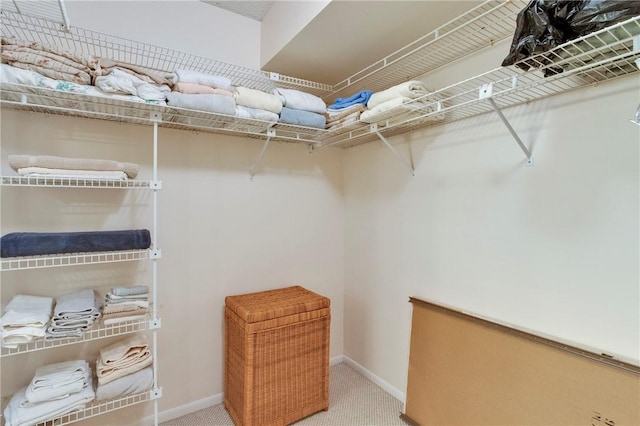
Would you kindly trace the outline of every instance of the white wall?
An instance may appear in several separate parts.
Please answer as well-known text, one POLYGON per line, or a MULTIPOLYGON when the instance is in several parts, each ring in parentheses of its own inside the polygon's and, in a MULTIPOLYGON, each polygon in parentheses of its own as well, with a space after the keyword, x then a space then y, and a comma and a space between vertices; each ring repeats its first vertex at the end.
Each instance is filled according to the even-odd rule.
POLYGON ((130 1, 118 0, 110 1, 66 0, 66 4, 71 26, 100 32, 110 35, 215 59, 222 62, 258 69, 260 68, 260 22, 195 0, 178 0, 168 1, 146 0, 130 1))
POLYGON ((279 0, 274 3, 272 7, 262 21, 261 26, 261 47, 260 52, 261 56, 260 63, 261 68, 271 59, 297 34, 319 13, 329 4, 331 0, 313 1, 285 1, 279 0))
MULTIPOLYGON (((629 122, 637 105, 639 81, 631 77, 503 111, 526 144, 533 148, 535 167, 525 167, 525 156, 494 113, 389 139, 402 154, 413 159, 416 169, 415 177, 379 142, 345 150, 345 353, 404 393, 406 385, 411 311, 410 296, 428 299, 640 363, 639 215, 639 128, 629 122)), ((496 66, 506 50, 494 49, 422 78, 433 88, 496 66)))
MULTIPOLYGON (((331 150, 310 155, 303 145, 272 143, 253 182, 249 178, 249 169, 261 146, 261 141, 160 129, 159 178, 164 182, 159 197, 159 231, 157 243, 164 257, 159 261, 159 305, 162 327, 159 333, 159 384, 165 390, 159 405, 162 412, 188 403, 213 397, 223 392, 223 309, 225 296, 298 284, 331 298, 332 307, 331 356, 342 355, 343 219, 341 168, 341 152, 331 150)), ((2 174, 9 174, 5 156, 21 153, 109 159, 138 162, 143 167, 138 179, 150 179, 152 127, 10 111, 2 111, 2 174)), ((2 232, 33 231, 108 230, 151 226, 150 195, 147 191, 36 190, 4 187, 2 191, 2 232)), ((3 274, 2 301, 5 305, 14 294, 22 292, 53 297, 82 288, 96 288, 102 296, 111 286, 149 283, 150 266, 143 261, 125 265, 61 268, 3 274)), ((101 342, 3 359, 2 394, 9 395, 29 381, 37 365, 81 356, 95 362, 98 348, 110 342, 101 342)), ((149 413, 150 403, 139 409, 98 418, 96 424, 129 424, 149 413)))

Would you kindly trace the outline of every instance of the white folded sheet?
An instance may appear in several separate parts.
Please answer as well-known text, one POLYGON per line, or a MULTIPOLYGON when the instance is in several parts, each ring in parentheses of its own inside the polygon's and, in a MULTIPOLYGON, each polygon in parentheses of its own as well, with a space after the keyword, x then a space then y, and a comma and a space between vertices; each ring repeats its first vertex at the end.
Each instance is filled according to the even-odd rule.
POLYGON ((238 117, 255 119, 260 120, 272 122, 277 122, 279 118, 278 114, 271 111, 260 109, 247 107, 242 105, 237 105, 236 110, 236 114, 238 117))
MULTIPOLYGON (((60 398, 67 397, 71 394, 79 392, 91 382, 92 372, 87 361, 83 360, 76 360, 42 366, 37 368, 34 376, 30 384, 25 391, 26 400, 30 404, 38 403, 60 398)), ((24 407, 29 404, 23 404, 24 407)))
POLYGON ((125 180, 128 178, 126 173, 121 171, 97 171, 83 170, 61 169, 54 169, 39 167, 27 167, 25 168, 20 168, 16 171, 22 176, 45 177, 72 178, 75 179, 81 178, 88 179, 104 179, 125 180))
POLYGON ((367 103, 367 107, 371 109, 378 105, 396 98, 407 98, 414 99, 426 95, 430 92, 421 81, 415 80, 411 80, 391 87, 382 91, 373 93, 368 102, 367 103))
POLYGON ((294 89, 277 88, 277 92, 281 95, 284 100, 282 104, 288 108, 314 112, 321 114, 325 113, 327 109, 326 103, 322 99, 315 95, 294 89))
POLYGON ((196 71, 180 69, 175 71, 175 75, 172 82, 175 84, 179 82, 195 83, 211 87, 233 91, 230 79, 222 76, 208 74, 196 71))
POLYGON ((54 419, 68 413, 75 411, 79 411, 85 408, 87 404, 95 398, 93 383, 91 383, 79 392, 71 394, 68 397, 35 404, 23 406, 26 399, 25 392, 26 388, 24 388, 14 394, 4 410, 5 426, 24 426, 37 424, 47 420, 54 419))

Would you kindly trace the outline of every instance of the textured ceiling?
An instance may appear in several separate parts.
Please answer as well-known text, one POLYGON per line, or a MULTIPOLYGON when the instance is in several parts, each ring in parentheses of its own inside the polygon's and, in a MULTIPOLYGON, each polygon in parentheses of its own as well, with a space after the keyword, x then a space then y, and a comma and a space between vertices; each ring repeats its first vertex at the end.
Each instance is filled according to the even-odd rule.
POLYGON ((206 3, 241 15, 261 22, 275 1, 223 1, 201 0, 206 3))

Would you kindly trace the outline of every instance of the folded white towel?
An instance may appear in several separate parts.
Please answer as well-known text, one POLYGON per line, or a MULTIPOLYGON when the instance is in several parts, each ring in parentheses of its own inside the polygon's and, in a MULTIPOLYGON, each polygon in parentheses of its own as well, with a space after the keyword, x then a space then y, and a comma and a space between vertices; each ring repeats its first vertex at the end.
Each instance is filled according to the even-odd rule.
POLYGON ((314 112, 321 114, 325 113, 327 109, 326 103, 322 99, 315 95, 294 89, 290 89, 278 88, 277 91, 284 99, 283 105, 288 108, 314 112))
POLYGON ((92 289, 86 289, 61 296, 56 299, 56 305, 54 309, 54 319, 68 319, 91 318, 98 318, 100 314, 96 300, 96 292, 92 289))
POLYGON ((173 79, 174 84, 181 82, 194 83, 216 88, 228 90, 233 90, 230 79, 222 76, 208 74, 196 71, 180 69, 175 71, 175 75, 173 79))
POLYGON ((16 349, 18 345, 30 343, 36 338, 45 336, 45 327, 18 327, 16 328, 0 330, 0 334, 2 337, 2 346, 8 348, 16 349))
MULTIPOLYGON (((400 114, 404 114, 408 112, 414 112, 418 114, 426 114, 432 112, 433 110, 432 100, 426 99, 413 99, 405 97, 398 97, 382 103, 374 107, 363 112, 360 116, 360 122, 372 123, 390 119, 400 114)), ((440 117, 436 119, 443 119, 440 117)), ((433 118, 435 121, 436 117, 433 118)))
POLYGON ((103 323, 105 325, 109 325, 121 323, 129 321, 144 320, 147 316, 146 312, 145 314, 133 315, 113 317, 108 317, 104 318, 103 323))
POLYGON ((243 118, 247 118, 265 121, 272 122, 277 122, 279 118, 278 114, 271 111, 260 109, 252 108, 241 105, 237 105, 236 110, 236 116, 243 118))
POLYGON ((54 419, 68 413, 84 409, 87 403, 91 401, 95 398, 93 383, 91 383, 79 392, 71 394, 67 397, 25 406, 23 406, 26 399, 25 393, 26 387, 15 393, 5 408, 4 412, 5 422, 5 426, 19 426, 34 425, 43 422, 47 420, 54 419))
POLYGON ((49 297, 32 296, 19 294, 14 296, 4 309, 4 313, 0 320, 3 328, 26 326, 41 327, 46 326, 51 316, 53 299, 49 297))
POLYGON ((126 180, 128 177, 126 173, 121 171, 97 171, 83 170, 61 169, 55 169, 39 167, 27 167, 17 169, 18 174, 22 176, 41 177, 48 177, 69 178, 76 179, 80 178, 89 179, 103 179, 126 180))
POLYGON ((237 87, 237 91, 234 96, 237 104, 248 107, 270 111, 276 114, 280 113, 283 106, 282 102, 278 96, 257 90, 244 87, 237 87))
POLYGON ((150 366, 137 372, 129 374, 105 384, 98 384, 96 391, 96 399, 99 401, 127 396, 144 392, 150 390, 153 385, 153 370, 150 366))
POLYGON ((30 384, 25 391, 26 400, 31 404, 67 397, 71 394, 79 392, 91 382, 92 372, 87 362, 83 360, 78 360, 54 364, 38 367, 34 376, 30 384))
POLYGON ((121 171, 126 173, 129 178, 135 178, 139 171, 139 165, 135 163, 130 163, 107 160, 96 159, 74 158, 51 156, 9 155, 8 158, 9 165, 16 171, 21 168, 34 167, 39 167, 51 169, 106 171, 121 171))
POLYGON ((430 92, 421 81, 415 80, 411 80, 391 87, 382 91, 373 93, 366 105, 370 109, 378 105, 396 98, 400 98, 401 97, 414 99, 426 95, 430 92))

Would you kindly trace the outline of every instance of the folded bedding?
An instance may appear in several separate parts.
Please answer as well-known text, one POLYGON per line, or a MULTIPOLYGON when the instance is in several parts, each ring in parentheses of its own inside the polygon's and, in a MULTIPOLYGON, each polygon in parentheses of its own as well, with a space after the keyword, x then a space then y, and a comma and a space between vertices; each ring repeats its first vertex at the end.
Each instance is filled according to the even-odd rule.
POLYGON ((3 62, 18 68, 34 71, 40 74, 53 79, 67 81, 83 85, 91 85, 93 77, 101 73, 99 57, 70 52, 46 46, 36 42, 27 42, 3 37, 1 41, 2 45, 1 57, 3 62))
POLYGON ((137 96, 144 100, 161 101, 165 101, 167 93, 171 91, 170 87, 166 85, 155 85, 144 81, 136 76, 118 69, 115 69, 106 76, 98 76, 95 80, 95 85, 107 93, 128 94, 137 96))
POLYGON ((280 114, 279 123, 288 124, 325 129, 326 117, 322 114, 301 110, 292 109, 287 107, 283 107, 280 114))
POLYGON ((277 88, 277 92, 280 96, 284 106, 288 108, 313 112, 321 114, 325 113, 327 107, 325 102, 322 99, 315 95, 294 89, 277 88))
MULTIPOLYGON (((360 121, 366 123, 373 123, 378 121, 387 120, 401 114, 412 112, 418 115, 424 115, 429 114, 435 111, 434 106, 434 100, 427 97, 418 99, 414 99, 405 97, 399 97, 387 101, 363 112, 360 117, 360 121)), ((428 121, 436 121, 444 119, 444 114, 435 114, 425 119, 428 121)))
POLYGON ((2 346, 9 348, 16 348, 21 344, 25 344, 30 342, 37 337, 44 337, 46 328, 49 323, 51 315, 53 303, 53 299, 49 297, 44 297, 18 294, 14 296, 4 309, 0 322, 2 328, 0 333, 2 346))
POLYGON ((72 179, 99 179, 122 180, 127 180, 127 174, 121 171, 99 171, 81 170, 59 169, 53 169, 38 167, 27 167, 17 169, 18 175, 30 177, 52 177, 72 179))
POLYGON ((344 108, 352 106, 358 104, 362 104, 366 105, 374 92, 367 90, 362 90, 349 97, 345 98, 337 98, 334 100, 334 104, 328 106, 328 110, 335 110, 344 108))
POLYGON ((101 75, 107 75, 116 70, 129 74, 147 83, 162 86, 173 87, 174 73, 157 70, 131 64, 116 61, 109 58, 101 57, 100 60, 100 66, 102 71, 101 75))
POLYGON ((152 364, 153 360, 144 335, 140 334, 136 334, 130 337, 112 344, 101 349, 99 356, 96 362, 96 373, 99 385, 103 385, 125 376, 139 371, 152 364))
POLYGON ((95 394, 92 380, 89 384, 79 392, 70 394, 66 397, 47 401, 35 404, 28 403, 25 393, 26 389, 25 387, 14 394, 4 410, 5 426, 22 426, 33 425, 44 422, 47 420, 54 419, 68 413, 83 410, 87 404, 95 399, 95 394))
POLYGON ((179 82, 174 85, 172 90, 178 92, 186 94, 216 94, 220 95, 233 96, 235 90, 227 89, 216 88, 208 86, 195 83, 183 82, 179 82))
POLYGON ((144 295, 148 295, 149 291, 149 287, 146 285, 136 285, 138 286, 124 287, 115 287, 111 288, 109 293, 115 296, 129 296, 144 295))
POLYGON ((208 112, 229 115, 235 115, 236 111, 236 103, 233 97, 217 94, 186 94, 173 91, 167 94, 167 101, 169 106, 208 112))
POLYGON ((96 391, 96 400, 100 401, 123 397, 140 393, 150 390, 153 385, 153 370, 151 367, 147 367, 139 371, 125 376, 124 376, 109 383, 103 384, 98 384, 96 391))
POLYGON ((277 122, 279 118, 279 115, 271 111, 260 109, 247 107, 242 105, 237 105, 236 110, 236 116, 243 118, 247 118, 265 121, 272 122, 277 122))
POLYGON ((50 400, 67 397, 71 394, 79 392, 91 383, 92 372, 87 361, 83 360, 72 360, 38 367, 29 385, 25 391, 26 400, 31 404, 44 402, 50 400))
POLYGON ((371 97, 367 103, 367 107, 370 109, 385 102, 398 98, 407 98, 414 99, 429 94, 430 92, 421 81, 412 80, 410 81, 404 82, 379 92, 373 93, 371 97))
POLYGON ((144 228, 135 230, 102 231, 49 233, 29 232, 17 232, 4 235, 0 240, 0 257, 35 256, 40 255, 127 250, 146 249, 150 247, 151 241, 150 232, 144 228))
POLYGON ((344 108, 332 110, 328 108, 325 114, 327 118, 327 123, 339 120, 356 112, 360 113, 366 110, 367 108, 365 104, 357 104, 344 108))
POLYGON ((173 78, 173 83, 176 84, 180 82, 194 83, 220 89, 225 89, 233 92, 233 87, 229 78, 222 76, 209 74, 191 70, 179 69, 175 71, 173 78))
POLYGON ((241 86, 236 88, 237 91, 234 96, 237 104, 243 106, 270 111, 279 115, 283 105, 281 99, 276 95, 241 86))
MULTIPOLYGON (((12 84, 17 84, 39 88, 53 90, 81 95, 94 96, 130 102, 143 103, 155 105, 164 105, 165 101, 145 100, 137 96, 112 93, 107 93, 98 87, 88 85, 78 84, 73 82, 50 78, 33 71, 22 69, 6 64, 0 64, 0 82, 12 84)), ((69 108, 77 108, 77 102, 66 99, 55 99, 54 105, 69 108)))
POLYGON ((40 155, 8 155, 8 162, 10 167, 14 170, 36 167, 46 169, 75 170, 88 171, 117 171, 126 173, 127 177, 134 179, 139 171, 139 165, 134 163, 122 162, 110 160, 96 159, 76 158, 40 155))

